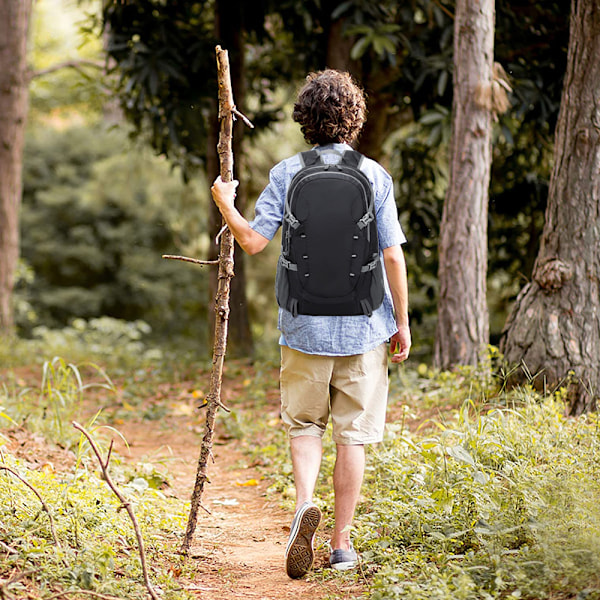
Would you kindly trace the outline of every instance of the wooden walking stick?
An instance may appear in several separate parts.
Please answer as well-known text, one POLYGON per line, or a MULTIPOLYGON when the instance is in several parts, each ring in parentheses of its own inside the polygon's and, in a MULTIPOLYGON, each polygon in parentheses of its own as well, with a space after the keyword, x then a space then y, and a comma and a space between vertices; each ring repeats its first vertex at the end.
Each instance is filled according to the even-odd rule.
MULTIPOLYGON (((215 305, 216 312, 212 366, 207 397, 205 433, 202 442, 186 530, 180 551, 184 555, 188 554, 196 526, 204 485, 208 479, 208 462, 212 455, 214 429, 218 408, 228 409, 221 403, 221 385, 228 330, 230 286, 234 271, 234 239, 229 229, 225 226, 220 233, 220 250, 218 262, 218 281, 215 305)), ((248 125, 252 127, 251 123, 237 110, 233 101, 228 55, 227 51, 217 45, 216 53, 218 76, 218 90, 220 131, 217 149, 220 162, 220 176, 225 183, 233 180, 232 132, 234 119, 237 115, 248 125)), ((172 258, 200 264, 211 264, 211 261, 200 261, 186 257, 168 255, 164 258, 172 258)))

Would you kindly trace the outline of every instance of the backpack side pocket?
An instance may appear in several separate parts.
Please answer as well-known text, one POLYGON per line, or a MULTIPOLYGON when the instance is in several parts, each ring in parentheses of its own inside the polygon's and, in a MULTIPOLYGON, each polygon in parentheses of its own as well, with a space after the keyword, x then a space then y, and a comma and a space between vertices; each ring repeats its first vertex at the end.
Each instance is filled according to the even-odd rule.
POLYGON ((376 268, 372 272, 370 295, 371 300, 373 304, 373 310, 376 310, 382 304, 385 294, 385 290, 383 268, 380 260, 379 260, 376 268))
POLYGON ((283 266, 282 259, 280 255, 277 266, 275 283, 276 293, 276 297, 278 304, 281 308, 288 309, 289 291, 289 277, 288 270, 283 266))

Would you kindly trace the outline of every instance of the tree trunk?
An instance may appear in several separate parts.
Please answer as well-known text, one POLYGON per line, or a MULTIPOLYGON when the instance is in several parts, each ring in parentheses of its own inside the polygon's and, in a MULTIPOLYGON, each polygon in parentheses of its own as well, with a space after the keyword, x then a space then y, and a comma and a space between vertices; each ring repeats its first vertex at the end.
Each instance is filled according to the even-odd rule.
POLYGON ((486 297, 488 193, 490 175, 491 153, 491 91, 493 60, 494 0, 458 0, 456 7, 454 34, 454 88, 452 134, 449 151, 450 167, 450 179, 443 210, 439 249, 439 272, 440 288, 434 358, 436 365, 444 369, 459 364, 475 364, 489 339, 489 321, 486 297))
POLYGON ((33 0, 0 0, 0 332, 10 333, 14 328, 14 319, 12 305, 12 297, 15 273, 19 255, 19 210, 22 192, 22 167, 25 125, 28 108, 28 77, 26 60, 28 31, 33 0))
POLYGON ((596 408, 600 391, 600 222, 600 7, 596 0, 573 0, 571 7, 570 36, 567 67, 555 140, 554 162, 543 234, 531 281, 520 293, 506 325, 501 345, 507 363, 522 365, 510 376, 513 382, 532 381, 538 387, 548 389, 564 384, 567 388, 571 411, 576 414, 596 408))
MULTIPOLYGON (((358 141, 358 151, 373 159, 385 163, 387 158, 384 154, 383 143, 390 131, 397 129, 400 125, 411 120, 412 116, 411 111, 398 112, 395 108, 397 104, 397 99, 392 92, 386 91, 392 81, 398 77, 399 68, 390 65, 384 66, 378 62, 374 62, 368 72, 363 72, 361 62, 350 58, 351 49, 357 38, 346 35, 344 30, 345 18, 333 21, 326 21, 327 33, 326 67, 349 72, 365 90, 367 97, 367 105, 368 117, 358 141)), ((329 15, 334 9, 336 3, 324 4, 324 14, 329 15)))
MULTIPOLYGON (((228 351, 231 356, 248 357, 253 355, 254 347, 251 333, 246 292, 245 257, 243 252, 236 243, 235 250, 235 276, 231 283, 228 351)), ((230 4, 222 1, 217 3, 216 34, 223 48, 227 50, 230 58, 232 86, 239 110, 244 113, 245 93, 245 81, 243 76, 244 54, 241 14, 235 2, 230 4)), ((211 183, 219 171, 215 151, 218 129, 215 104, 214 118, 210 117, 215 129, 209 134, 208 145, 207 174, 211 183)), ((244 126, 241 121, 235 121, 233 138, 233 152, 236 159, 238 179, 243 168, 243 148, 244 126)), ((211 201, 209 220, 209 233, 211 240, 209 259, 216 259, 217 247, 213 242, 221 227, 222 219, 217 207, 211 201)), ((247 196, 245 187, 242 183, 237 190, 236 206, 243 214, 247 205, 247 196)), ((209 291, 211 302, 215 295, 217 286, 216 274, 211 274, 209 291)), ((214 315, 211 315, 210 332, 214 332, 214 315)))

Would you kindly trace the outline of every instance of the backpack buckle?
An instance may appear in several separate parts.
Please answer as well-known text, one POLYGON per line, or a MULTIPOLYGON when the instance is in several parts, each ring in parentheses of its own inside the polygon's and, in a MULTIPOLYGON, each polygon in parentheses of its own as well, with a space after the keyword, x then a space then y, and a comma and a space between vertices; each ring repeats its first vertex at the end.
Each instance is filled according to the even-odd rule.
POLYGON ((356 223, 360 230, 361 230, 365 228, 373 221, 375 217, 371 211, 369 211, 356 223))
POLYGON ((290 271, 298 271, 298 267, 297 264, 291 262, 286 259, 282 256, 280 256, 280 262, 281 266, 290 271))
POLYGON ((361 267, 361 273, 365 273, 376 269, 380 260, 378 255, 374 260, 361 267))
POLYGON ((285 221, 294 229, 296 229, 300 226, 300 222, 291 212, 287 212, 284 217, 285 221))

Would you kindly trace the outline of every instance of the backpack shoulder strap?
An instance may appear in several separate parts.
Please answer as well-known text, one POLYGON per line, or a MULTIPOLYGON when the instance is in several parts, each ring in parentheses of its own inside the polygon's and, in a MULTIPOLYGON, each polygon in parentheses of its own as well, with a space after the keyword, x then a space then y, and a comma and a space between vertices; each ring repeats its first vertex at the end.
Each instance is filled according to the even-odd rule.
POLYGON ((355 168, 358 168, 364 157, 362 154, 357 151, 353 150, 347 150, 343 155, 341 160, 342 164, 355 168))
POLYGON ((300 154, 300 160, 303 167, 309 167, 322 162, 319 154, 314 148, 313 150, 302 152, 300 154))

